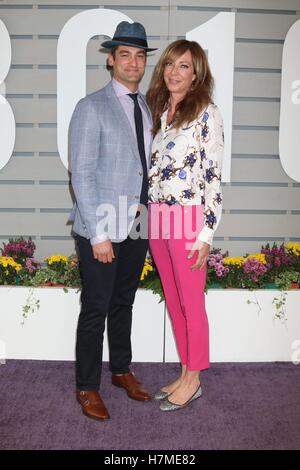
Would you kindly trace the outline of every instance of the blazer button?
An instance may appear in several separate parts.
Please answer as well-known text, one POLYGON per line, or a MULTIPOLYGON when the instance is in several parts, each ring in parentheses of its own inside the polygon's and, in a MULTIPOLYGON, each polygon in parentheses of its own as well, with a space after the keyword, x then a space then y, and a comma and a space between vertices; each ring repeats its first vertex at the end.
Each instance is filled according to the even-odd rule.
POLYGON ((136 197, 134 198, 138 200, 139 198, 139 196, 134 196, 136 197))
POLYGON ((143 173, 141 172, 139 172, 139 174, 141 177, 143 173))

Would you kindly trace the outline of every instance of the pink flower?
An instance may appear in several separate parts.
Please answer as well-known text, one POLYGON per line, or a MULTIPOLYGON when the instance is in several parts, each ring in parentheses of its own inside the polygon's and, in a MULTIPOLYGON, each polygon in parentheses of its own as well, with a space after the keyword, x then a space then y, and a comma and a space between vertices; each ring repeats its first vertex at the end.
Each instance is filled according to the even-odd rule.
POLYGON ((217 276, 220 277, 226 276, 229 271, 229 269, 223 265, 223 256, 221 253, 217 252, 218 253, 211 253, 208 258, 208 262, 207 262, 209 267, 213 267, 217 276))
POLYGON ((9 256, 18 262, 23 263, 28 258, 32 258, 35 250, 35 245, 31 239, 25 241, 22 237, 17 239, 10 239, 7 244, 3 243, 4 247, 1 251, 3 256, 9 256))
POLYGON ((26 261, 26 266, 29 272, 31 273, 35 271, 38 268, 39 264, 34 258, 28 258, 26 261))
POLYGON ((267 270, 267 269, 263 263, 261 263, 258 259, 254 258, 249 258, 243 265, 243 269, 244 273, 248 275, 252 281, 256 282, 259 278, 260 277, 264 275, 267 270))

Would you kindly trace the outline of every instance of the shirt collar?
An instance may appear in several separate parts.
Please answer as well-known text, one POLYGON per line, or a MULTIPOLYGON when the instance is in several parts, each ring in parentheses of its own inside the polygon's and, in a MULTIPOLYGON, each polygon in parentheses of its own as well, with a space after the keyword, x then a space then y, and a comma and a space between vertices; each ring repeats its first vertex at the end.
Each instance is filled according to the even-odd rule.
POLYGON ((161 129, 164 130, 170 126, 167 125, 167 121, 168 107, 162 114, 160 119, 161 121, 161 129))
MULTIPOLYGON (((113 77, 112 81, 112 85, 117 96, 118 97, 119 97, 130 94, 133 92, 130 90, 124 85, 119 82, 115 79, 113 77)), ((136 94, 139 94, 139 90, 137 90, 136 94)))

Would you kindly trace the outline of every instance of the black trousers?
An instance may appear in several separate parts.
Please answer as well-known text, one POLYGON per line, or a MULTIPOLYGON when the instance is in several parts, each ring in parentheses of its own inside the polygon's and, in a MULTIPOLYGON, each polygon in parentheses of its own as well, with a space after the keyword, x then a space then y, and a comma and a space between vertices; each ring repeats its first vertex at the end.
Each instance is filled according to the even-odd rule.
POLYGON ((81 307, 77 330, 76 355, 76 386, 82 390, 98 390, 100 385, 102 364, 103 338, 106 316, 107 318, 107 332, 108 336, 110 369, 113 374, 127 373, 132 359, 131 340, 132 308, 148 247, 148 240, 139 238, 135 240, 129 237, 121 243, 113 243, 115 258, 112 263, 103 263, 93 258, 92 247, 89 240, 76 234, 75 238, 78 250, 80 271, 82 280, 81 307))

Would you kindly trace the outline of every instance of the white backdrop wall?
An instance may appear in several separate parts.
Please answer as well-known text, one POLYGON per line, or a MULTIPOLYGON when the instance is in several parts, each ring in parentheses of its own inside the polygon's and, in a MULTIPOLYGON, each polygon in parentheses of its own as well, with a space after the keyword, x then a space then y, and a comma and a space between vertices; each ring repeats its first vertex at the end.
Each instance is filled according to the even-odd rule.
MULTIPOLYGON (((0 0, 0 17, 8 29, 12 45, 12 65, 5 82, 6 98, 12 107, 16 121, 16 139, 14 152, 9 162, 0 172, 0 244, 17 235, 32 236, 37 246, 37 258, 42 258, 54 253, 69 254, 74 251, 74 243, 66 223, 72 202, 68 173, 61 162, 57 148, 56 110, 57 98, 56 79, 57 67, 56 54, 58 37, 65 23, 76 13, 91 8, 110 8, 122 12, 145 25, 151 45, 160 49, 149 58, 146 72, 141 89, 146 92, 154 66, 161 52, 170 41, 184 37, 186 33, 221 12, 231 11, 236 13, 234 87, 231 183, 223 183, 224 205, 223 217, 215 237, 214 245, 235 255, 259 249, 266 241, 300 241, 300 185, 286 175, 279 160, 278 143, 282 47, 287 31, 300 16, 300 0, 148 0, 144 1, 130 0, 83 1, 77 0, 7 0, 0 0)), ((106 55, 98 52, 102 36, 90 39, 87 50, 87 94, 106 84, 111 77, 105 67, 106 55)))

